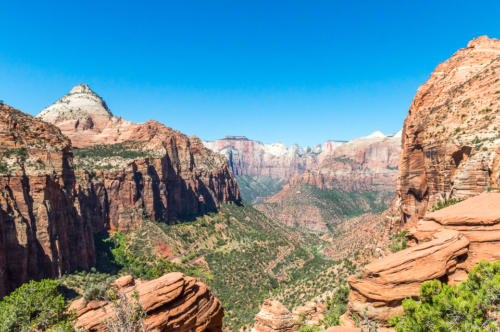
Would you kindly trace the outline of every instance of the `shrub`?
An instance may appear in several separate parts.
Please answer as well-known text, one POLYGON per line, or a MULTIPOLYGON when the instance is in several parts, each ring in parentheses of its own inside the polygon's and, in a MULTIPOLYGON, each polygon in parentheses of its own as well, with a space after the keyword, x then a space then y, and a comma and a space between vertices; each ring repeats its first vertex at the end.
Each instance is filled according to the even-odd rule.
POLYGON ((431 208, 431 212, 432 212, 448 207, 457 203, 463 200, 464 199, 449 198, 451 199, 440 200, 438 201, 436 205, 435 205, 431 208))
POLYGON ((397 233, 393 235, 391 244, 389 246, 389 250, 390 248, 391 252, 396 252, 407 248, 407 240, 406 236, 407 232, 406 230, 397 233))
POLYGON ((88 282, 88 283, 84 285, 84 292, 83 294, 84 302, 87 303, 93 300, 99 301, 100 300, 105 300, 107 299, 107 295, 110 285, 110 281, 109 279, 104 281, 98 282, 88 282))
POLYGON ((500 326, 490 313, 498 313, 500 302, 500 262, 489 263, 485 262, 479 262, 468 275, 467 279, 459 285, 448 286, 436 280, 423 283, 420 288, 420 300, 407 299, 403 301, 404 315, 393 317, 389 322, 394 326, 396 331, 415 331, 419 332, 436 331, 498 331, 500 326))
POLYGON ((104 322, 109 332, 145 332, 149 331, 148 327, 145 325, 144 320, 146 314, 138 299, 138 295, 135 291, 128 297, 122 293, 111 288, 108 295, 113 306, 113 315, 104 322))
POLYGON ((331 299, 327 301, 327 307, 328 311, 324 314, 324 318, 322 324, 326 327, 334 326, 340 324, 340 316, 346 312, 347 308, 347 304, 349 293, 349 287, 345 284, 341 284, 336 291, 331 299))
POLYGON ((46 279, 39 282, 33 281, 24 284, 9 295, 4 298, 0 303, 0 332, 42 330, 74 331, 70 322, 73 317, 67 312, 68 306, 63 297, 58 290, 58 282, 46 279))

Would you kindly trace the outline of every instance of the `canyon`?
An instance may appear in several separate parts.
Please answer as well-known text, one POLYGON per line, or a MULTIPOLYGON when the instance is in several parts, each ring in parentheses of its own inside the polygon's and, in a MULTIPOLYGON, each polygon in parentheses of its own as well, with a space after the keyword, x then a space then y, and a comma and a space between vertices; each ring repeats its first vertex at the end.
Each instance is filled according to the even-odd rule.
MULTIPOLYGON (((408 112, 402 132, 402 148, 397 179, 396 197, 390 207, 385 213, 386 222, 377 233, 404 234, 407 244, 394 253, 384 253, 377 244, 380 255, 363 268, 360 275, 348 277, 350 291, 346 312, 340 319, 341 327, 335 327, 329 330, 360 331, 359 327, 371 328, 365 322, 375 323, 379 331, 390 330, 388 320, 395 315, 403 314, 402 301, 407 297, 418 299, 421 283, 435 279, 451 285, 464 281, 472 267, 481 261, 496 262, 500 260, 500 238, 499 234, 500 216, 499 170, 500 146, 500 80, 498 70, 500 66, 500 40, 484 36, 472 40, 465 48, 458 51, 449 59, 437 66, 427 82, 419 88, 408 112)), ((298 330, 300 325, 290 322, 290 312, 280 304, 268 302, 256 318, 256 330, 265 323, 266 331, 279 331, 283 325, 290 331, 298 330), (280 317, 285 317, 282 326, 279 322, 280 317)), ((494 312, 490 318, 498 322, 494 312)))
MULTIPOLYGON (((312 147, 286 146, 280 143, 266 144, 238 136, 207 142, 183 134, 157 122, 133 123, 113 115, 102 98, 82 83, 34 117, 0 103, 0 279, 0 299, 24 282, 46 278, 113 278, 108 285, 130 299, 135 293, 146 314, 144 321, 154 331, 214 331, 249 329, 252 325, 255 332, 296 331, 302 326, 326 328, 331 296, 346 288, 343 316, 333 317, 345 327, 332 327, 331 331, 358 331, 360 317, 385 329, 395 314, 403 314, 402 300, 409 297, 418 299, 421 283, 435 279, 451 285, 465 281, 468 272, 480 261, 500 262, 500 40, 480 36, 439 65, 415 95, 401 132, 387 136, 379 132, 347 142, 331 141, 312 147), (112 274, 96 269, 103 254, 110 254, 109 265, 120 263, 131 270, 112 274), (391 247, 399 234, 404 245, 391 247), (142 272, 149 280, 136 276, 142 272)), ((76 313, 76 326, 92 331, 106 331, 106 320, 116 312, 109 300, 79 298, 70 304, 76 313)), ((83 291, 84 286, 79 284, 69 290, 83 291)))
POLYGON ((304 148, 294 145, 288 148, 282 143, 265 144, 239 136, 229 136, 224 139, 203 143, 209 148, 224 155, 242 190, 242 196, 262 212, 272 219, 293 227, 301 227, 317 232, 327 232, 328 225, 337 224, 343 220, 364 213, 384 210, 390 203, 397 179, 397 170, 400 153, 401 132, 387 136, 378 131, 370 135, 347 142, 339 141, 328 141, 320 145, 304 148))

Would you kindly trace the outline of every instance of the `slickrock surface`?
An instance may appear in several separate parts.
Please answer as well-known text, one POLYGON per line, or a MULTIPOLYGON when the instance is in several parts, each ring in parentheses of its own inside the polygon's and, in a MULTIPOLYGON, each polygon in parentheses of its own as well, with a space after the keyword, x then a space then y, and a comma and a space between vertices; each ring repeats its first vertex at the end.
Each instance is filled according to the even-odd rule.
POLYGON ((204 213, 218 208, 220 202, 230 203, 239 201, 239 190, 226 162, 223 157, 206 149, 198 138, 187 136, 152 120, 145 123, 136 124, 113 116, 104 103, 87 85, 83 84, 76 87, 67 95, 40 113, 38 117, 56 125, 70 138, 74 146, 79 148, 98 149, 78 154, 75 163, 78 175, 81 179, 79 188, 84 195, 92 197, 98 202, 97 206, 90 206, 82 212, 90 219, 95 227, 104 224, 107 228, 126 230, 133 229, 146 216, 156 221, 167 222, 204 213), (109 156, 97 152, 107 148, 109 156), (131 152, 123 155, 130 157, 120 157, 119 152, 131 152))
POLYGON ((294 318, 291 312, 284 306, 280 302, 273 300, 265 300, 260 311, 255 317, 255 324, 251 332, 275 332, 273 331, 287 332, 296 331, 297 329, 296 323, 294 318))
MULTIPOLYGON (((129 297, 133 291, 137 292, 139 301, 147 315, 144 323, 151 331, 158 332, 166 331, 193 332, 204 331, 211 332, 222 331, 223 310, 221 304, 217 298, 213 296, 205 285, 193 278, 185 276, 181 273, 173 272, 151 281, 135 280, 130 276, 120 278, 115 283, 121 293, 129 297)), ((112 305, 104 301, 91 301, 85 305, 82 298, 71 303, 70 309, 76 309, 78 318, 75 326, 91 331, 107 331, 105 321, 112 318, 114 314, 114 309, 112 305)))
POLYGON ((403 250, 371 263, 365 267, 362 277, 358 279, 352 277, 348 280, 351 288, 348 307, 350 313, 356 312, 360 315, 366 314, 369 318, 385 324, 393 315, 402 313, 401 301, 405 298, 418 296, 421 283, 429 280, 438 279, 444 282, 453 283, 463 281, 466 277, 466 272, 481 260, 492 261, 500 261, 500 193, 484 193, 477 196, 425 216, 416 226, 410 230, 410 237, 415 241, 410 248, 403 250))
POLYGON ((473 196, 483 191, 488 187, 500 187, 500 40, 484 36, 473 40, 465 48, 458 51, 449 59, 437 66, 426 83, 419 88, 410 108, 404 124, 402 139, 402 151, 399 167, 397 194, 404 223, 414 223, 441 199, 452 197, 463 198, 473 196))
POLYGON ((75 177, 72 166, 71 142, 56 127, 25 114, 6 105, 0 105, 0 265, 0 298, 21 284, 30 280, 59 276, 63 273, 78 269, 86 269, 96 263, 91 225, 79 215, 79 201, 75 186, 75 177))

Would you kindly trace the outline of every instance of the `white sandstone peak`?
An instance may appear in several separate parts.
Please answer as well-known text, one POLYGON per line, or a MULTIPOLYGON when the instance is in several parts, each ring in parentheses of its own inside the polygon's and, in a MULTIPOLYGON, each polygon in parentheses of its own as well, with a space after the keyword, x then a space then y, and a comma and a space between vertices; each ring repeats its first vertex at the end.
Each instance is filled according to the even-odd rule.
POLYGON ((45 121, 53 123, 68 120, 74 120, 92 117, 103 117, 111 118, 112 114, 103 99, 94 92, 92 90, 87 84, 82 83, 76 86, 67 94, 41 112, 37 117, 45 121))

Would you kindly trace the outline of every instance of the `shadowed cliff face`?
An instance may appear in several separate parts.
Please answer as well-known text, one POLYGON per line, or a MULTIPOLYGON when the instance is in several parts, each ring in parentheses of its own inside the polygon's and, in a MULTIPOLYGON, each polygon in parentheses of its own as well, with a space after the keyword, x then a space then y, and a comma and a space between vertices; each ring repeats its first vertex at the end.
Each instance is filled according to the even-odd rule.
POLYGON ((0 105, 0 169, 0 298, 27 280, 54 277, 76 269, 85 269, 95 264, 95 254, 91 227, 79 214, 79 202, 75 187, 75 178, 72 166, 71 143, 57 128, 5 105, 0 105))
POLYGON ((480 37, 471 41, 466 48, 459 50, 449 59, 438 66, 425 84, 419 88, 410 108, 408 116, 404 124, 402 139, 402 153, 400 161, 397 192, 398 202, 404 222, 413 223, 440 200, 447 199, 451 197, 464 198, 475 195, 491 187, 499 187, 500 156, 500 40, 480 37))

